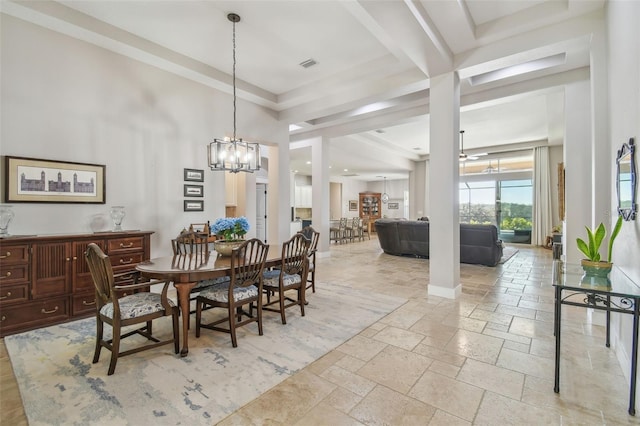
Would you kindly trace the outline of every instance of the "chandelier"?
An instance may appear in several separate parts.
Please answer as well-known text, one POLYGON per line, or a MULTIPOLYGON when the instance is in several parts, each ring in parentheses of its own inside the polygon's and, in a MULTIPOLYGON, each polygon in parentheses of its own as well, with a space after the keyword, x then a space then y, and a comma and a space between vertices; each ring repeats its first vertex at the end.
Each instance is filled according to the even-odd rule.
POLYGON ((229 13, 226 18, 233 23, 233 138, 216 139, 208 145, 208 164, 212 171, 228 171, 234 173, 242 171, 252 173, 261 168, 260 144, 256 143, 250 143, 236 137, 236 33, 235 29, 236 23, 240 21, 240 16, 234 13, 229 13))
POLYGON ((389 200, 389 196, 387 192, 386 179, 386 177, 384 177, 384 192, 381 197, 382 203, 386 204, 389 200))
POLYGON ((459 132, 460 134, 461 150, 459 154, 459 161, 462 162, 466 161, 468 157, 467 154, 464 153, 464 135, 465 131, 464 130, 460 130, 459 132))

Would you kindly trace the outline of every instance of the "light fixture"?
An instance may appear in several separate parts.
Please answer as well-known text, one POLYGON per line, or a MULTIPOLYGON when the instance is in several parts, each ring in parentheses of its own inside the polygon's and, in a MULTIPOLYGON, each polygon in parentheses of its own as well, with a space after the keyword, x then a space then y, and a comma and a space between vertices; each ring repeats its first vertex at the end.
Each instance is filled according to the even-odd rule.
POLYGON ((240 21, 240 16, 234 13, 229 13, 226 18, 233 23, 233 138, 216 139, 208 145, 208 163, 212 171, 228 171, 234 173, 242 171, 251 173, 261 168, 260 144, 256 143, 250 143, 236 137, 236 36, 235 29, 236 23, 240 21))
POLYGON ((387 192, 386 179, 386 177, 384 177, 384 192, 381 197, 382 203, 386 204, 389 200, 389 196, 387 192))
POLYGON ((468 157, 467 154, 464 153, 464 145, 463 143, 465 130, 460 130, 460 131, 461 150, 459 156, 459 161, 462 162, 466 161, 468 157))

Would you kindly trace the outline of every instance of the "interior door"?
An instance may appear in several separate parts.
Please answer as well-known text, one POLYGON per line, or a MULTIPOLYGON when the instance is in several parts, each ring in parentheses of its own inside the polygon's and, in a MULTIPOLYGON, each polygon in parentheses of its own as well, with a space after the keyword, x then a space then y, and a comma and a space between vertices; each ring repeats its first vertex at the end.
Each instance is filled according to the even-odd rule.
POLYGON ((267 227, 267 185, 263 183, 257 183, 256 186, 256 237, 266 243, 267 241, 266 229, 267 227))

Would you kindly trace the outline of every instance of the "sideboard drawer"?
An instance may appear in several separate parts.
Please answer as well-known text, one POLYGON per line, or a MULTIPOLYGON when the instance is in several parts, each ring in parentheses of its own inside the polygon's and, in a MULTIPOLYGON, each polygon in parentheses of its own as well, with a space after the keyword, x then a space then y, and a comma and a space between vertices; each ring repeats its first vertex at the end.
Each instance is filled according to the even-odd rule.
POLYGON ((88 294, 74 295, 72 298, 72 316, 78 316, 90 313, 96 313, 96 303, 95 292, 87 293, 88 294))
POLYGON ((4 245, 0 246, 0 265, 12 264, 19 263, 29 263, 29 244, 18 244, 16 245, 4 245))
POLYGON ((40 324, 50 324, 67 320, 69 317, 68 297, 50 299, 26 305, 24 304, 3 308, 0 317, 0 325, 3 335, 11 331, 12 328, 25 328, 28 326, 36 326, 40 324))
POLYGON ((21 284, 11 285, 3 285, 0 289, 0 306, 3 306, 21 302, 24 302, 28 300, 28 283, 24 282, 26 283, 21 284))
POLYGON ((131 253, 116 255, 111 255, 109 256, 112 267, 127 267, 133 270, 137 264, 143 261, 143 255, 142 251, 137 253, 131 253))
POLYGON ((108 240, 107 245, 107 253, 111 258, 114 254, 131 252, 132 251, 143 251, 144 243, 144 237, 140 236, 141 237, 131 237, 108 240))
POLYGON ((29 277, 29 264, 18 264, 16 265, 10 264, 4 265, 3 263, 0 267, 0 286, 4 286, 6 284, 11 284, 28 281, 29 277))

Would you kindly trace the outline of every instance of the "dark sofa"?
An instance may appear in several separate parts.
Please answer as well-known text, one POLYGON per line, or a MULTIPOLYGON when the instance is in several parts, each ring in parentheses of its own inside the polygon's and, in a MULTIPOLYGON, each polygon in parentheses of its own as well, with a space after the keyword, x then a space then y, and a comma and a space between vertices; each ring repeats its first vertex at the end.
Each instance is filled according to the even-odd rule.
MULTIPOLYGON (((395 255, 409 255, 429 258, 429 222, 395 219, 378 219, 375 223, 375 227, 381 247, 385 253, 395 255)), ((495 225, 478 225, 460 224, 460 263, 481 264, 489 266, 495 266, 502 256, 502 242, 498 238, 498 232, 495 225)))

